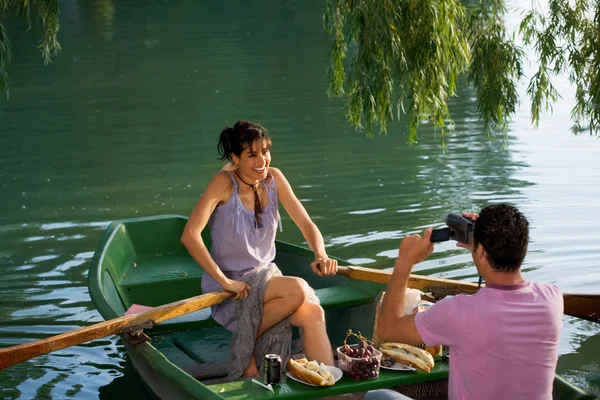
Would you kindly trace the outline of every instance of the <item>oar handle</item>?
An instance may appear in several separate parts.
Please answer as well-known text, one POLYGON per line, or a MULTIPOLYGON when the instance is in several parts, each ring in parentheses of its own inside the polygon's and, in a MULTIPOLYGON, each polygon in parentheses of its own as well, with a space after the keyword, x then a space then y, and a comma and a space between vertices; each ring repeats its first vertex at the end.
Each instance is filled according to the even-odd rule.
MULTIPOLYGON (((465 294, 474 294, 479 288, 477 284, 448 279, 431 277, 413 274, 409 274, 408 288, 412 288, 432 292, 435 297, 443 297, 448 295, 465 294)), ((337 274, 343 276, 354 279, 378 283, 387 284, 391 278, 392 272, 388 270, 384 270, 355 266, 338 266, 338 270, 337 274)))
MULTIPOLYGON (((346 266, 339 266, 338 264, 338 268, 336 274, 336 275, 343 276, 348 278, 352 278, 351 273, 353 269, 361 268, 362 267, 346 266)), ((316 266, 319 271, 321 271, 321 265, 317 262, 316 266)), ((374 269, 373 269, 375 271, 379 271, 374 269)))
POLYGON ((336 275, 344 276, 350 278, 350 268, 346 266, 338 266, 338 269, 336 275))

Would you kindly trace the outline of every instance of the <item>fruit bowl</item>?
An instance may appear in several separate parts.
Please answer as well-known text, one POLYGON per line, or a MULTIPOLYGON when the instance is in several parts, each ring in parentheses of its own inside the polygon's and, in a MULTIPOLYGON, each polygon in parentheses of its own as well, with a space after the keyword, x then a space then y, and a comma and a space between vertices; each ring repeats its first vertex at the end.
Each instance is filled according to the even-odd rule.
POLYGON ((339 366, 346 375, 357 381, 369 379, 377 379, 379 375, 382 353, 370 345, 366 345, 363 341, 359 344, 349 345, 344 345, 337 348, 339 366))

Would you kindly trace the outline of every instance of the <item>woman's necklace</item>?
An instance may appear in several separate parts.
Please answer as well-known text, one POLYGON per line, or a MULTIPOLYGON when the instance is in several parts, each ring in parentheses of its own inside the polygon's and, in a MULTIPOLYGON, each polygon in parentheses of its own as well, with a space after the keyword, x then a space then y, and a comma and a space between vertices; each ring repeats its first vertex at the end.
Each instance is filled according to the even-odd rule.
POLYGON ((237 171, 234 172, 240 180, 242 182, 251 188, 254 193, 254 204, 255 218, 256 228, 262 228, 262 222, 260 214, 262 214, 263 210, 257 188, 260 181, 255 184, 250 184, 243 180, 237 171))

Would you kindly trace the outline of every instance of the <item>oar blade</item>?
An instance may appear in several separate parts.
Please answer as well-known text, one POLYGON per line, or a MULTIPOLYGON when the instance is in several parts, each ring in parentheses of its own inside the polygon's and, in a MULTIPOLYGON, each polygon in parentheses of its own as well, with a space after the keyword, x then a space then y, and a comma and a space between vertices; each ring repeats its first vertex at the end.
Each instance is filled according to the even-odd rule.
POLYGON ((588 294, 580 294, 564 293, 564 313, 571 316, 594 322, 600 323, 600 295, 588 294))

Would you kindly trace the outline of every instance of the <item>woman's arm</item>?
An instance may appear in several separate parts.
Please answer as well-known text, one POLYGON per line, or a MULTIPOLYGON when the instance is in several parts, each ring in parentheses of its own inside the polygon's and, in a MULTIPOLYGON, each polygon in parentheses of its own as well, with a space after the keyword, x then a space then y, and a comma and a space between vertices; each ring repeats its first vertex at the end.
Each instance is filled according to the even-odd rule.
POLYGON ((184 245, 196 262, 218 283, 226 290, 237 293, 236 298, 244 298, 248 296, 249 285, 243 282, 230 280, 224 274, 212 258, 202 238, 201 233, 206 226, 211 215, 218 204, 226 201, 231 195, 233 188, 231 181, 227 173, 221 171, 215 175, 202 195, 192 212, 184 229, 181 240, 184 245))
POLYGON ((278 195, 279 199, 286 211, 300 230, 307 241, 315 256, 315 260, 310 266, 317 275, 334 275, 337 271, 337 261, 330 259, 327 255, 323 238, 321 233, 308 214, 306 210, 294 193, 289 183, 281 171, 276 168, 270 167, 269 170, 275 178, 278 195))

